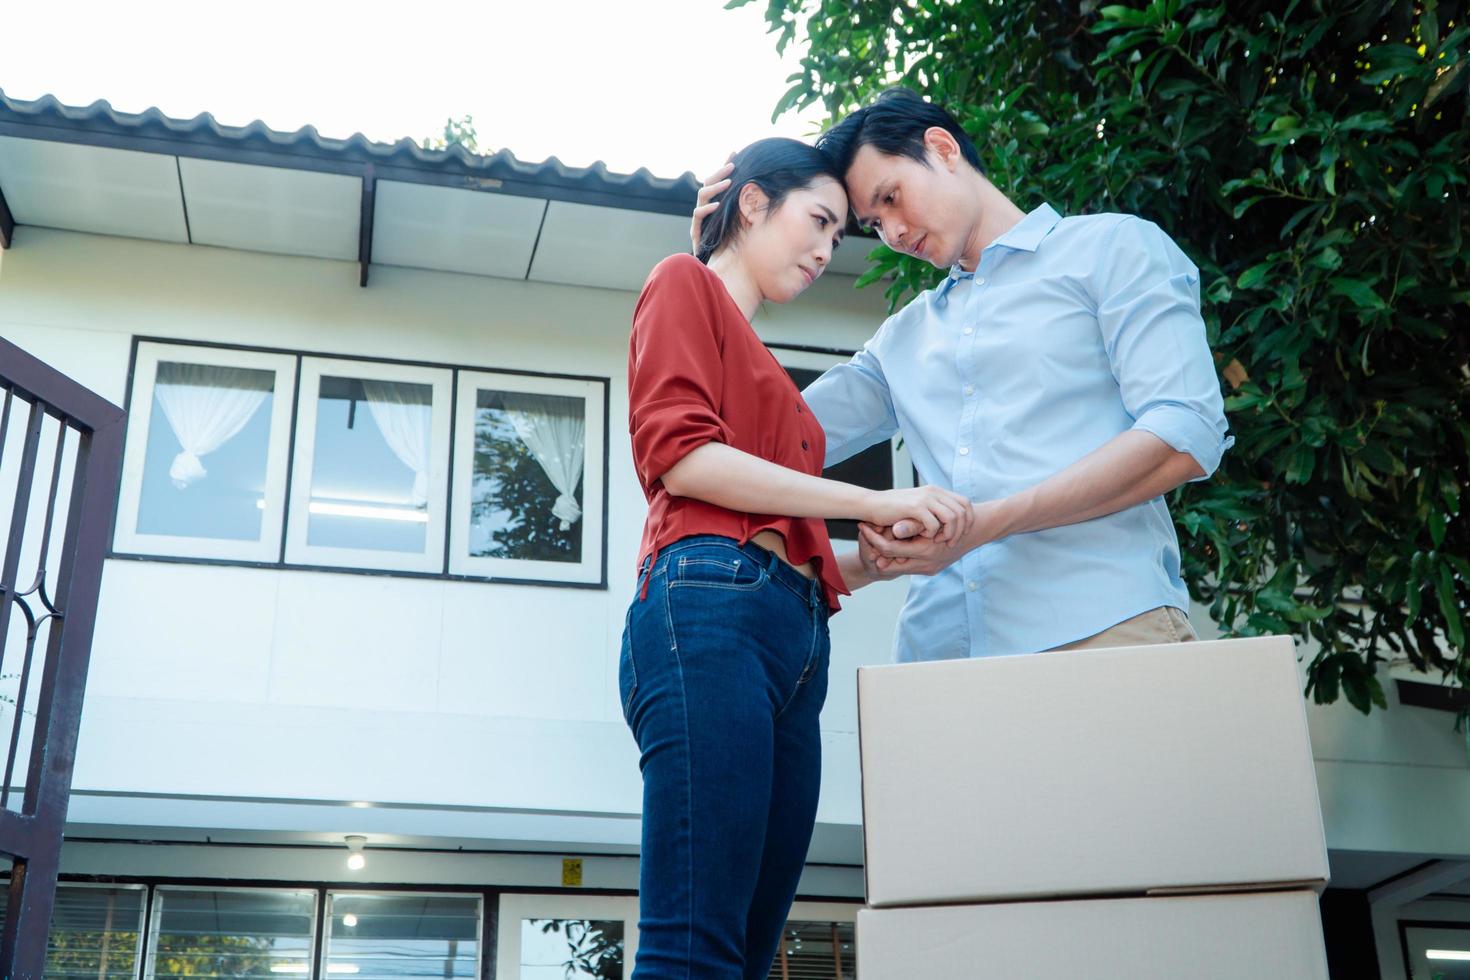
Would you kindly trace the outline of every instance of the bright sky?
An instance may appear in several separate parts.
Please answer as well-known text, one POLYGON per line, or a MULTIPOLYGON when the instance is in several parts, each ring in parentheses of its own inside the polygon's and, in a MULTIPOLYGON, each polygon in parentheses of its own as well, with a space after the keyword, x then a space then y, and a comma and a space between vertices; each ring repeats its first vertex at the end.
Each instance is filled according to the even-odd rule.
POLYGON ((213 3, 196 0, 81 1, 6 4, 0 87, 11 98, 33 99, 48 93, 73 106, 104 98, 122 112, 156 107, 176 118, 209 111, 223 124, 241 125, 258 118, 281 131, 312 123, 326 137, 360 132, 382 141, 440 133, 445 117, 473 114, 482 151, 504 148, 531 162, 553 155, 574 166, 601 159, 617 172, 646 167, 660 177, 714 170, 730 150, 766 135, 811 136, 821 116, 819 107, 770 123, 770 114, 796 64, 795 45, 780 59, 761 15, 765 0, 728 12, 720 0, 482 0, 478 2, 283 0, 213 3))

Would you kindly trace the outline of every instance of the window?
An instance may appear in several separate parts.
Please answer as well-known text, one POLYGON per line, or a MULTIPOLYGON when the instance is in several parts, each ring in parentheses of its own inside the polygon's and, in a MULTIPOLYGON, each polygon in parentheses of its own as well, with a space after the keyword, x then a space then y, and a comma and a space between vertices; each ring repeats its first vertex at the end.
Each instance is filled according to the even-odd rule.
POLYGON ((502 895, 500 906, 496 977, 502 980, 623 980, 631 975, 636 946, 637 899, 570 895, 502 895))
MULTIPOLYGON (((44 973, 47 978, 73 978, 91 980, 135 977, 139 957, 146 892, 142 886, 106 886, 60 884, 55 894, 44 973)), ((1 918, 9 896, 7 888, 0 890, 0 914, 1 918)))
POLYGON ((286 555, 290 563, 427 572, 442 571, 449 441, 450 370, 316 358, 303 358, 286 555))
MULTIPOLYGON (((823 471, 823 477, 877 490, 915 486, 913 467, 899 438, 869 447, 823 471)), ((827 369, 843 361, 838 355, 816 354, 804 351, 778 350, 776 354, 797 387, 803 391, 827 369)), ((830 536, 837 540, 857 541, 857 521, 832 519, 827 521, 830 536)))
POLYGON ((1470 980, 1470 922, 1439 922, 1413 921, 1400 923, 1400 930, 1409 977, 1435 980, 1470 980))
POLYGON ((121 557, 155 557, 605 587, 607 380, 248 350, 136 340, 128 436, 113 555, 121 557))
POLYGON ((803 921, 789 920, 769 974, 770 980, 855 980, 855 943, 853 922, 803 921))
POLYGON ((258 889, 198 889, 158 886, 155 892, 147 976, 158 979, 201 976, 274 978, 309 975, 314 935, 316 893, 311 891, 282 891, 258 889))
POLYGON ((323 953, 323 976, 343 976, 409 978, 474 978, 479 976, 481 900, 477 895, 342 892, 328 894, 326 942, 323 953))
POLYGON ((251 561, 276 561, 279 552, 295 363, 286 355, 142 343, 138 346, 115 546, 123 552, 251 561))
POLYGON ((782 938, 768 976, 774 980, 856 980, 856 949, 854 936, 856 905, 841 903, 816 903, 799 901, 793 904, 782 938))
POLYGON ((602 579, 602 524, 605 388, 601 383, 578 380, 460 372, 457 412, 450 569, 454 573, 490 577, 523 577, 594 584, 602 579))

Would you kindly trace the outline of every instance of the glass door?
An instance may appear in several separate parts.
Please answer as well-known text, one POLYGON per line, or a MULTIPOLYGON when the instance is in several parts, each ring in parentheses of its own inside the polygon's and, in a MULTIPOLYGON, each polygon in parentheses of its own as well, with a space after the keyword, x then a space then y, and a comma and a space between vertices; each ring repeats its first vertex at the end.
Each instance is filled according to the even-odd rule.
POLYGON ((631 975, 637 944, 637 897, 565 895, 508 894, 500 896, 496 980, 624 980, 631 975))

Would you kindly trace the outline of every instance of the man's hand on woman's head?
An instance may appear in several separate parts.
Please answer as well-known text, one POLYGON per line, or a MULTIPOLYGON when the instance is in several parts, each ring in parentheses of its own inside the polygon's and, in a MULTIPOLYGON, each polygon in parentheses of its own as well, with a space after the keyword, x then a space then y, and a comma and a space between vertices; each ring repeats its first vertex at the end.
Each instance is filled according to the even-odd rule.
POLYGON ((733 160, 733 151, 722 166, 706 178, 697 195, 695 207, 692 214, 691 227, 691 242, 693 251, 698 254, 701 230, 704 219, 718 209, 721 202, 715 199, 718 194, 728 188, 734 167, 733 160))

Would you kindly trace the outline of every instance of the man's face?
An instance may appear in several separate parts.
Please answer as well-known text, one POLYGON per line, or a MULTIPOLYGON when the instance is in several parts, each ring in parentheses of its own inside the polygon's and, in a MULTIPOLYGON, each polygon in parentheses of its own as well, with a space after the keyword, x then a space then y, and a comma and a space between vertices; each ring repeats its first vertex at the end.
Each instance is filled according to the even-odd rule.
POLYGON ((855 155, 844 179, 858 223, 874 230, 888 247, 946 269, 959 261, 975 226, 973 195, 966 193, 955 169, 930 149, 927 165, 911 158, 886 154, 866 144, 855 155))

